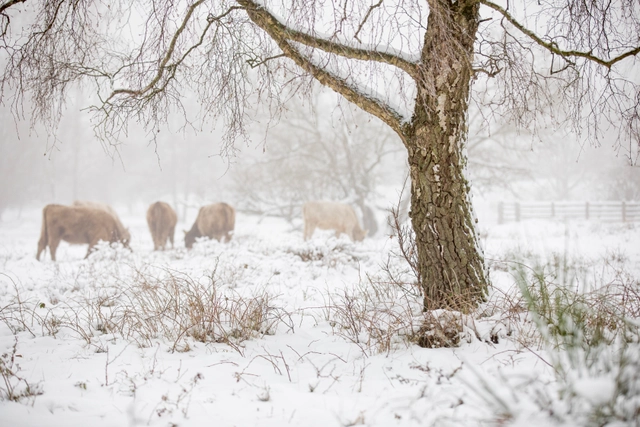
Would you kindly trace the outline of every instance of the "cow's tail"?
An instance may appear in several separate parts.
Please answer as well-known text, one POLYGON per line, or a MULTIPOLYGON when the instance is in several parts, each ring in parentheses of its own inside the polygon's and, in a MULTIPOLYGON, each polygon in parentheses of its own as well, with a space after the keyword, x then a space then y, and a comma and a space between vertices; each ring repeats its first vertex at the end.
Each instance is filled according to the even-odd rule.
POLYGON ((222 232, 224 233, 225 241, 228 242, 231 240, 234 227, 235 219, 233 215, 232 216, 231 206, 226 203, 222 203, 223 208, 222 210, 224 218, 224 223, 222 232))
POLYGON ((150 211, 151 214, 149 218, 151 219, 148 222, 149 228, 152 238, 154 245, 154 249, 156 249, 158 238, 158 221, 159 223, 158 215, 158 211, 156 208, 156 204, 154 204, 150 211))
POLYGON ((227 223, 229 228, 232 232, 235 228, 235 209, 231 206, 227 204, 226 207, 228 208, 226 209, 227 223))
POLYGON ((38 249, 36 257, 37 260, 40 260, 40 255, 46 248, 48 241, 47 217, 48 205, 43 208, 42 221, 41 232, 40 239, 38 243, 38 249))

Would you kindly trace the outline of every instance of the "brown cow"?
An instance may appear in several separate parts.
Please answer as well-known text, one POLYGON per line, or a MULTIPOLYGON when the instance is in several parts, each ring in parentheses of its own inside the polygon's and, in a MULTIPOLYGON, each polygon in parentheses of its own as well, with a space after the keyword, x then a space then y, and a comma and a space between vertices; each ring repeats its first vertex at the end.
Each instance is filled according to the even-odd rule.
POLYGON ((341 233, 345 233, 350 237, 352 241, 362 241, 368 232, 362 229, 356 216, 355 212, 351 206, 342 203, 323 201, 311 201, 305 203, 302 208, 304 221, 304 240, 308 240, 313 234, 316 228, 335 230, 335 236, 338 237, 341 233))
POLYGON ((126 247, 129 245, 131 237, 128 229, 124 227, 119 217, 115 211, 112 207, 106 204, 92 201, 81 201, 77 200, 73 202, 73 206, 90 208, 102 210, 112 215, 115 220, 118 227, 118 231, 124 242, 126 247))
POLYGON ((152 204, 148 209, 146 216, 148 225, 154 244, 154 250, 160 249, 165 250, 168 238, 171 243, 172 249, 174 246, 174 234, 177 221, 177 215, 170 205, 164 202, 159 201, 152 204))
POLYGON ((51 204, 44 207, 41 233, 36 257, 39 261, 41 253, 49 246, 52 260, 56 261, 56 251, 61 239, 71 244, 90 244, 85 259, 89 256, 96 244, 101 240, 112 243, 119 241, 127 248, 129 243, 120 235, 118 225, 112 215, 103 210, 76 206, 66 206, 51 204))
POLYGON ((220 242, 224 236, 226 242, 230 242, 235 225, 235 209, 226 203, 218 203, 205 206, 200 208, 198 215, 191 229, 185 233, 185 247, 192 248, 196 238, 206 236, 210 238, 214 238, 220 242))

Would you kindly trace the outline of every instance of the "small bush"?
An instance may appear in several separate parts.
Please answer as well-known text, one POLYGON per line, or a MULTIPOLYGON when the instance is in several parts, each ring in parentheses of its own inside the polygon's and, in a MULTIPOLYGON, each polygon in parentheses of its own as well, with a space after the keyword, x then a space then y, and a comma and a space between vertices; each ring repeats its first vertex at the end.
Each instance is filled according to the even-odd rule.
POLYGON ((35 397, 43 393, 40 384, 32 384, 19 375, 20 367, 16 362, 16 358, 20 357, 17 353, 17 337, 11 352, 0 355, 0 376, 2 379, 0 386, 0 400, 8 400, 16 402, 20 402, 24 400, 31 400, 32 404, 35 397))
POLYGON ((328 302, 325 306, 325 317, 331 324, 335 333, 356 344, 367 354, 372 354, 391 351, 397 343, 403 343, 408 344, 423 318, 422 313, 421 299, 415 295, 407 294, 405 289, 388 282, 375 280, 370 277, 368 282, 357 286, 350 290, 346 290, 341 293, 328 295, 328 302))
POLYGON ((477 394, 492 407, 500 422, 521 417, 523 408, 518 402, 531 401, 535 407, 526 409, 551 422, 570 422, 577 425, 601 426, 613 423, 636 423, 640 415, 640 293, 640 284, 607 260, 599 267, 600 275, 594 275, 595 267, 554 256, 546 264, 538 264, 530 268, 519 262, 511 270, 521 294, 520 299, 511 298, 526 316, 511 317, 511 322, 530 322, 536 327, 530 332, 536 335, 541 350, 535 353, 553 369, 556 381, 550 383, 533 376, 524 388, 515 379, 501 378, 500 385, 478 373, 480 387, 476 387, 477 394))

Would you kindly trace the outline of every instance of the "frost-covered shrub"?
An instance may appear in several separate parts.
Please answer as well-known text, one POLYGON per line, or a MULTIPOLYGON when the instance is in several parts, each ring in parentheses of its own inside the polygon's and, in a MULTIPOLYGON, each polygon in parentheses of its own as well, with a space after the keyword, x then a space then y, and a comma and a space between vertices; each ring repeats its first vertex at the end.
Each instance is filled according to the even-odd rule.
POLYGON ((538 337, 539 347, 536 352, 553 370, 555 381, 548 382, 533 376, 524 381, 516 381, 512 378, 502 378, 497 385, 495 380, 478 375, 480 387, 476 387, 477 394, 491 406, 501 421, 521 419, 534 416, 546 424, 563 424, 569 422, 575 425, 598 426, 614 424, 618 422, 633 424, 640 418, 640 286, 638 281, 606 260, 600 265, 586 266, 582 263, 554 257, 548 263, 529 268, 520 263, 511 271, 521 292, 521 300, 538 337))

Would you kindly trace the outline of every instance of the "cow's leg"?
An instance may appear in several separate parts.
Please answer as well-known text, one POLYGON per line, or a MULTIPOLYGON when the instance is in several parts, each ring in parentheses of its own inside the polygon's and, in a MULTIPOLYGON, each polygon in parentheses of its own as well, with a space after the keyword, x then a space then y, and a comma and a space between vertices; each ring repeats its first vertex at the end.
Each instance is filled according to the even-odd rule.
POLYGON ((92 240, 89 244, 89 246, 86 255, 84 259, 87 259, 91 253, 95 250, 95 247, 98 242, 98 240, 92 240))
POLYGON ((170 239, 172 249, 174 249, 174 242, 175 226, 171 228, 169 232, 169 241, 170 239))
POLYGON ((51 257, 53 261, 56 261, 56 254, 57 248, 60 242, 60 239, 56 239, 54 238, 49 240, 49 246, 51 257))
POLYGON ((41 254, 41 253, 46 250, 47 243, 43 240, 45 239, 40 239, 40 241, 38 243, 38 249, 37 253, 36 258, 39 262, 41 254))
POLYGON ((160 250, 164 251, 166 243, 166 238, 163 237, 165 236, 161 236, 158 240, 157 246, 158 248, 158 250, 160 250))
POLYGON ((355 242, 355 234, 353 229, 351 229, 347 231, 349 232, 345 232, 351 240, 353 242, 355 242))
POLYGON ((309 239, 313 234, 316 228, 307 222, 305 222, 304 231, 304 233, 303 237, 305 241, 309 239))

